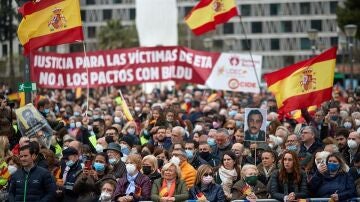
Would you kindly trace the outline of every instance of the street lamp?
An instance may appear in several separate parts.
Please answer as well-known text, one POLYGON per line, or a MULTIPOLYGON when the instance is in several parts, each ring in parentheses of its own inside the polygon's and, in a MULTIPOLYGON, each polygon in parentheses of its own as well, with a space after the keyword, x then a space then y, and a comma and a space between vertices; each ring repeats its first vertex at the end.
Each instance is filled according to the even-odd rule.
POLYGON ((206 38, 203 40, 203 44, 206 49, 210 51, 213 46, 213 39, 211 38, 206 38))
POLYGON ((309 31, 308 29, 308 38, 310 39, 311 43, 312 56, 315 56, 316 54, 316 40, 318 36, 318 30, 314 29, 310 29, 309 31))
POLYGON ((349 49, 350 67, 350 87, 352 90, 354 86, 353 85, 353 62, 354 64, 353 57, 353 41, 357 31, 357 25, 351 24, 347 25, 345 25, 345 35, 346 33, 349 48, 348 51, 349 49))

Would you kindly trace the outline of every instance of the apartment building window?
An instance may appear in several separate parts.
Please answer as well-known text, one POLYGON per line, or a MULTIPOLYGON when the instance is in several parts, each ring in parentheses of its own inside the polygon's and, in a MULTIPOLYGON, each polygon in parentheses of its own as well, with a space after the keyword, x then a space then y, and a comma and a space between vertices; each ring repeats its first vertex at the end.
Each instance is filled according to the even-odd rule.
POLYGON ((241 11, 240 15, 243 16, 250 16, 251 14, 251 5, 241 5, 241 8, 240 13, 241 11))
POLYGON ((284 66, 286 66, 291 65, 295 63, 295 57, 293 56, 286 56, 282 57, 284 58, 284 66))
POLYGON ((241 40, 242 50, 250 50, 251 48, 251 40, 246 40, 248 41, 244 40, 241 40))
POLYGON ((86 11, 85 10, 81 10, 80 13, 81 13, 81 17, 82 21, 86 21, 86 11))
POLYGON ((224 45, 223 40, 217 40, 219 39, 215 40, 214 41, 214 45, 213 43, 214 47, 215 48, 223 49, 223 43, 224 45))
POLYGON ((94 5, 95 4, 95 0, 86 0, 86 5, 94 5))
POLYGON ((122 2, 122 0, 113 0, 113 3, 116 4, 121 4, 122 2))
POLYGON ((112 10, 110 9, 104 9, 103 12, 103 20, 108 20, 112 19, 112 10))
POLYGON ((83 52, 83 45, 78 43, 76 44, 70 44, 69 48, 70 52, 83 52))
POLYGON ((185 8, 184 6, 184 11, 185 17, 188 13, 189 14, 193 7, 186 6, 185 8))
POLYGON ((290 21, 282 21, 281 24, 281 32, 288 33, 288 32, 292 32, 292 22, 290 21))
POLYGON ((310 14, 311 12, 310 3, 308 2, 306 3, 300 3, 300 14, 305 15, 310 14))
POLYGON ((279 15, 280 5, 281 4, 270 4, 270 15, 273 16, 279 15))
POLYGON ((91 26, 87 28, 88 34, 88 38, 95 38, 96 36, 96 27, 91 26))
POLYGON ((234 23, 228 23, 224 24, 223 30, 223 34, 234 34, 234 23))
POLYGON ((300 41, 300 49, 303 50, 310 50, 311 46, 310 40, 307 38, 301 38, 300 41))
POLYGON ((251 23, 252 27, 252 33, 262 33, 262 22, 253 22, 251 23))
POLYGON ((314 29, 319 30, 317 31, 322 31, 322 21, 320 20, 311 20, 311 28, 314 29))
POLYGON ((271 39, 270 42, 270 46, 271 50, 280 50, 280 40, 278 39, 271 39))
POLYGON ((337 46, 338 44, 338 37, 331 37, 330 40, 331 46, 337 46))
POLYGON ((334 1, 330 2, 330 13, 332 14, 336 14, 336 11, 338 3, 337 1, 334 1))
POLYGON ((2 47, 2 56, 4 57, 8 56, 8 49, 7 44, 3 44, 2 47))
POLYGON ((131 8, 130 11, 130 20, 135 20, 136 14, 135 8, 131 8))

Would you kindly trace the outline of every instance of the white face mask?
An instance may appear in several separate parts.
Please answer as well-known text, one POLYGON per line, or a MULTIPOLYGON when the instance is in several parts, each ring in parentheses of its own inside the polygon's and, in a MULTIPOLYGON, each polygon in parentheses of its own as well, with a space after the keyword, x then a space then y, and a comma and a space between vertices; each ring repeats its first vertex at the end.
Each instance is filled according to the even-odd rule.
POLYGON ((350 149, 354 149, 358 147, 358 145, 356 141, 354 140, 349 139, 348 141, 347 139, 347 143, 350 149))
POLYGON ((121 118, 119 117, 114 117, 114 122, 117 123, 121 123, 121 118))
POLYGON ((76 122, 76 127, 79 128, 83 125, 82 124, 81 122, 76 122))
POLYGON ((100 199, 103 200, 110 200, 111 198, 111 194, 106 192, 102 192, 100 196, 100 199))
POLYGON ((12 175, 17 171, 17 167, 12 165, 9 165, 8 168, 9 173, 12 175))
POLYGON ((356 126, 360 126, 360 119, 355 119, 355 124, 356 126))
POLYGON ((95 147, 95 148, 97 152, 98 153, 99 153, 103 152, 103 148, 104 149, 102 145, 101 144, 97 144, 95 147))
POLYGON ((128 174, 133 175, 135 173, 136 169, 135 165, 133 164, 126 164, 126 170, 128 174))
POLYGON ((233 128, 232 130, 228 130, 229 135, 233 135, 235 131, 233 128))
POLYGON ((180 164, 180 159, 178 157, 174 156, 170 159, 170 163, 171 162, 179 166, 180 164))

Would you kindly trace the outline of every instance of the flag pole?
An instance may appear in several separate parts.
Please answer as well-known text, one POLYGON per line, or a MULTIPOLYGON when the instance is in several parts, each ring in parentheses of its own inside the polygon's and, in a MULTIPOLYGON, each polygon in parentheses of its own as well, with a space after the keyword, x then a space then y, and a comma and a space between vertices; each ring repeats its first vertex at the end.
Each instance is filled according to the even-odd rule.
POLYGON ((255 76, 259 87, 260 92, 261 92, 261 88, 260 81, 258 77, 258 76, 255 66, 254 60, 252 54, 251 48, 249 43, 248 40, 247 34, 244 26, 243 23, 241 15, 238 15, 239 19, 240 19, 240 23, 241 27, 243 30, 244 35, 246 43, 247 48, 249 49, 249 53, 251 58, 252 63, 254 72, 255 72, 255 76))
MULTIPOLYGON (((86 100, 86 106, 85 117, 87 117, 89 106, 89 87, 90 89, 89 84, 89 71, 87 65, 87 64, 85 61, 84 66, 86 70, 87 76, 87 85, 86 100)), ((82 41, 84 53, 85 59, 86 60, 87 56, 86 52, 85 39, 82 41)))

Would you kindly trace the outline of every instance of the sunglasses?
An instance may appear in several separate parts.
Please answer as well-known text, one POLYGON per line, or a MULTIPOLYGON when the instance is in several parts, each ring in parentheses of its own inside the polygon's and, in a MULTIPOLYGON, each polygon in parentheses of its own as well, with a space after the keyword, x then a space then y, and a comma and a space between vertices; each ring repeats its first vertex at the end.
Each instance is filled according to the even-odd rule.
POLYGON ((228 130, 233 130, 235 128, 225 128, 228 130))
POLYGON ((206 176, 204 177, 209 176, 213 176, 213 173, 206 173, 202 176, 206 176))

